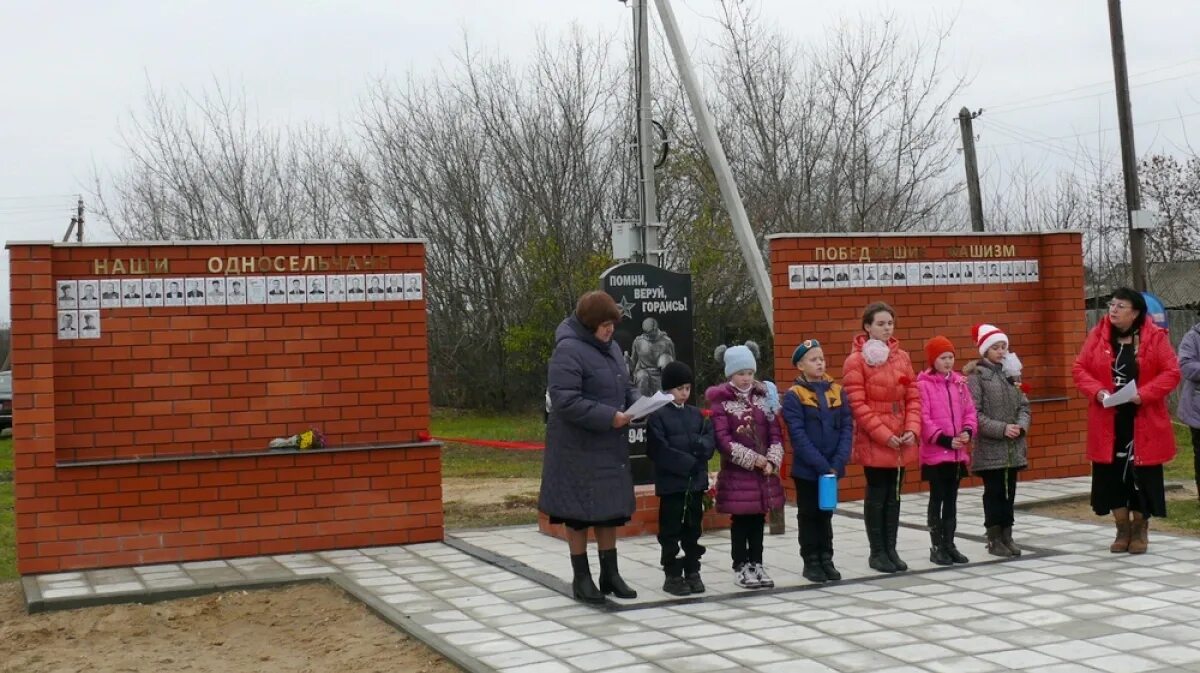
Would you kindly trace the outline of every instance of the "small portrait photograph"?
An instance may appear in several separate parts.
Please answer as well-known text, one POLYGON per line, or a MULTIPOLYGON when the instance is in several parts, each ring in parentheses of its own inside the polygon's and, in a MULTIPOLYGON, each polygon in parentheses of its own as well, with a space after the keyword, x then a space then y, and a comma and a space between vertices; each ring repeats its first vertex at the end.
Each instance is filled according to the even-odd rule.
POLYGON ((187 306, 201 306, 205 305, 204 278, 193 278, 185 279, 185 302, 187 306))
POLYGON ((404 299, 410 301, 418 301, 423 299, 423 279, 421 274, 417 273, 404 274, 404 299))
POLYGON ((96 309, 100 307, 100 303, 99 280, 81 280, 78 282, 79 298, 79 307, 82 309, 96 309))
POLYGON ((833 266, 829 265, 824 265, 820 267, 820 274, 819 281, 822 287, 832 287, 832 285, 835 281, 833 266))
POLYGON ((271 276, 266 278, 266 296, 268 304, 277 304, 288 303, 287 284, 287 278, 283 276, 271 276))
POLYGON ((804 289, 820 289, 819 266, 814 264, 807 265, 804 265, 804 289))
POLYGON ((315 276, 305 276, 308 302, 325 303, 327 300, 327 296, 325 280, 325 276, 321 275, 315 276))
POLYGON ((946 285, 948 281, 946 262, 933 262, 933 269, 934 285, 946 285))
POLYGON ((383 274, 366 274, 366 299, 370 301, 384 301, 387 297, 386 276, 383 274))
POLYGON ((267 278, 259 276, 245 278, 246 284, 247 304, 267 304, 267 278))
POLYGON ((59 310, 73 310, 78 308, 79 304, 78 282, 73 280, 61 280, 56 282, 56 305, 59 310))
POLYGON ((99 310, 79 310, 79 329, 78 338, 83 339, 98 339, 101 333, 100 326, 100 319, 99 310))
POLYGON ((168 278, 164 280, 164 306, 181 306, 185 305, 185 295, 184 297, 185 281, 183 278, 168 278))
POLYGON ((366 280, 364 275, 359 274, 357 275, 346 275, 345 278, 347 301, 366 301, 366 280))
POLYGON ((849 265, 850 287, 863 287, 864 285, 865 272, 864 265, 859 264, 849 265))
POLYGON ((999 263, 993 262, 976 262, 976 274, 981 277, 979 282, 987 284, 1000 283, 1000 270, 999 263))
POLYGON ((328 275, 326 278, 327 301, 331 303, 338 303, 346 301, 346 280, 344 276, 340 275, 328 275))
POLYGON ((120 280, 113 280, 100 280, 101 308, 116 308, 121 306, 120 280))
POLYGON ((121 282, 121 306, 126 308, 143 306, 142 291, 142 281, 139 279, 123 279, 121 282))
POLYGON ((212 306, 226 305, 225 279, 209 277, 204 280, 205 304, 212 306))
MULTIPOLYGON (((926 263, 910 262, 905 264, 905 271, 907 279, 905 284, 909 286, 919 286, 927 283, 922 278, 923 266, 929 265, 926 263)), ((932 271, 930 267, 930 274, 932 277, 932 271)))
POLYGON ((1028 282, 1040 282, 1039 267, 1039 260, 1026 260, 1025 264, 1026 266, 1026 276, 1028 282))
POLYGON ((1000 273, 1002 281, 1007 283, 1016 281, 1013 273, 1012 262, 1005 261, 1000 263, 1000 273))
POLYGON ((921 262, 919 265, 919 280, 922 285, 932 285, 934 281, 933 263, 929 262, 921 262))
POLYGON ((864 276, 864 284, 868 286, 873 286, 878 284, 878 278, 877 273, 878 265, 873 263, 871 263, 862 265, 864 276))
POLYGON ((883 287, 889 287, 894 284, 892 274, 892 264, 884 262, 875 265, 877 276, 874 282, 868 281, 868 285, 883 287))
POLYGON ((386 274, 386 288, 388 300, 400 300, 404 299, 404 274, 386 274))
POLYGON ((1025 260, 1017 260, 1012 262, 1013 272, 1015 278, 1017 282, 1028 282, 1027 263, 1025 260))
POLYGON ((59 339, 75 339, 79 338, 78 318, 77 311, 59 311, 57 322, 59 339))
POLYGON ((247 303, 247 298, 246 277, 234 277, 226 279, 226 304, 231 305, 243 305, 247 303))
POLYGON ((893 262, 892 265, 892 275, 893 285, 900 286, 907 285, 907 280, 906 263, 893 262))
POLYGON ((143 306, 163 306, 165 301, 163 279, 159 278, 148 278, 142 280, 143 306))
POLYGON ((287 303, 304 303, 307 301, 306 276, 288 276, 286 280, 287 303))
POLYGON ((845 288, 850 287, 850 265, 834 265, 834 274, 835 282, 833 283, 833 287, 838 288, 845 288))
POLYGON ((804 285, 803 266, 799 265, 789 265, 788 269, 789 285, 789 289, 794 290, 799 290, 804 289, 804 285))
POLYGON ((946 262, 946 272, 947 278, 950 284, 961 284, 961 263, 956 261, 946 262))
POLYGON ((975 279, 973 270, 974 268, 974 262, 960 262, 961 272, 961 282, 964 284, 975 284, 975 279))

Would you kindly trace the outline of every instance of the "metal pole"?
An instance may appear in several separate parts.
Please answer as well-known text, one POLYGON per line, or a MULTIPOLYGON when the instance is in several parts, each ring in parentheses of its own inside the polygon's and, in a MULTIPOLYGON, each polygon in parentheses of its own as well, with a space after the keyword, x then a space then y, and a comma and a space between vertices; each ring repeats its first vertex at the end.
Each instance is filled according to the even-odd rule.
POLYGON ((715 173, 723 201, 731 218, 733 229, 761 306, 767 325, 774 333, 772 291, 769 276, 725 154, 716 132, 715 124, 705 102, 688 53, 683 43, 674 13, 668 0, 656 0, 656 5, 693 113, 696 119, 698 131, 711 166, 715 173))
POLYGON ((76 230, 76 238, 77 242, 83 242, 84 210, 84 204, 81 194, 77 201, 77 214, 76 219, 77 223, 76 230))
POLYGON ((972 121, 975 116, 964 106, 958 116, 961 131, 972 227, 972 232, 984 232, 984 223, 977 161, 976 156, 972 121))
POLYGON ((633 0, 636 38, 636 57, 635 70, 637 82, 637 120, 638 126, 637 141, 639 156, 639 170, 641 197, 641 208, 639 213, 641 250, 645 264, 660 265, 658 233, 658 216, 652 144, 653 137, 650 84, 649 42, 648 35, 649 11, 648 0, 633 0))
POLYGON ((1137 160, 1134 141, 1131 106, 1120 0, 1108 0, 1108 8, 1121 147, 1123 172, 1127 210, 1126 217, 1130 249, 1132 280, 1135 289, 1140 292, 1147 290, 1147 275, 1145 251, 1144 231, 1133 227, 1133 212, 1140 209, 1140 196, 1137 173, 1137 160))

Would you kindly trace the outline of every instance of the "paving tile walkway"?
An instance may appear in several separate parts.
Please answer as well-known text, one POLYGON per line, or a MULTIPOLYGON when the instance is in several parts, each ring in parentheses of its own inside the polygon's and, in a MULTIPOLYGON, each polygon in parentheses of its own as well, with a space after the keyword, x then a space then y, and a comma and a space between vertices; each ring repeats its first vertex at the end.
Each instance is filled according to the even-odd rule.
MULTIPOLYGON (((760 673, 800 673, 840 671, 967 673, 1022 669, 1042 673, 1200 671, 1200 540, 1151 532, 1151 553, 1141 556, 1109 554, 1111 531, 1107 523, 1074 523, 1019 512, 1016 538, 1030 548, 1021 558, 1002 560, 987 556, 978 537, 959 541, 972 564, 943 568, 929 564, 923 495, 905 495, 899 549, 913 571, 886 577, 867 569, 859 503, 844 503, 835 519, 835 548, 845 581, 818 586, 800 578, 794 517, 785 536, 767 536, 765 560, 778 585, 773 591, 744 591, 733 586, 726 531, 707 535, 704 574, 710 590, 701 598, 678 599, 662 594, 656 543, 651 537, 620 541, 622 573, 641 593, 635 601, 612 601, 601 609, 579 604, 564 594, 570 567, 564 542, 539 535, 532 526, 458 532, 439 543, 65 573, 22 578, 31 610, 54 609, 94 603, 161 599, 231 588, 314 580, 331 581, 363 601, 384 618, 433 646, 467 670, 536 673, 583 671, 660 672, 754 671, 760 673)), ((1017 502, 1026 504, 1087 493, 1087 478, 1021 483, 1017 502)), ((977 488, 960 493, 960 536, 981 533, 982 512, 977 488)))

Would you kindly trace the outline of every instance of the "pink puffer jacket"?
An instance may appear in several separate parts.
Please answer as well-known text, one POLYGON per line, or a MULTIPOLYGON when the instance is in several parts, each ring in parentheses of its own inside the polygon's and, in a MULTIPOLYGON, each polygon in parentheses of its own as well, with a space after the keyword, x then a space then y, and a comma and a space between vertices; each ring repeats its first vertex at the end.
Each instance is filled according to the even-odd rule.
POLYGON ((969 462, 970 457, 969 446, 955 450, 939 443, 939 437, 953 438, 966 429, 974 437, 978 430, 976 409, 964 376, 954 371, 947 376, 924 370, 919 374, 917 383, 921 397, 922 421, 920 451, 920 465, 933 465, 949 462, 969 462))

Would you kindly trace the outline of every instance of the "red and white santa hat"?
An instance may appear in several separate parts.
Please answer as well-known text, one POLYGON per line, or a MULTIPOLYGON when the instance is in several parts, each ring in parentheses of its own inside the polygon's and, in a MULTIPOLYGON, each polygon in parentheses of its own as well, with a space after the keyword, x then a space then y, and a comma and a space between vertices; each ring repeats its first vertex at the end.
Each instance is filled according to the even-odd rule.
POLYGON ((974 325, 972 332, 980 354, 982 357, 991 346, 999 342, 1009 342, 1009 337, 995 325, 984 323, 974 325))

